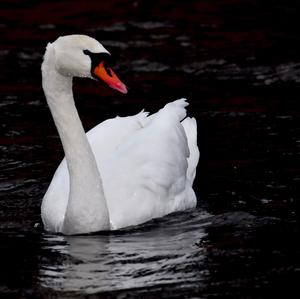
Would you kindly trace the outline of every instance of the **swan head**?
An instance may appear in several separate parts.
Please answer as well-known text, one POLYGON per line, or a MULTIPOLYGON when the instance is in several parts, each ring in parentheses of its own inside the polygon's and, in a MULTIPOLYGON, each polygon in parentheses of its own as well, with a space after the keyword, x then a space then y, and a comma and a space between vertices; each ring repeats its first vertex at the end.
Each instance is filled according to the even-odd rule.
POLYGON ((127 88, 121 81, 114 72, 111 67, 112 59, 110 53, 106 50, 102 44, 93 38, 85 35, 69 35, 60 37, 54 42, 52 44, 48 43, 45 59, 48 51, 51 48, 54 58, 54 64, 57 72, 64 76, 71 77, 86 77, 98 80, 101 80, 108 84, 111 88, 119 91, 122 93, 127 93, 127 88))

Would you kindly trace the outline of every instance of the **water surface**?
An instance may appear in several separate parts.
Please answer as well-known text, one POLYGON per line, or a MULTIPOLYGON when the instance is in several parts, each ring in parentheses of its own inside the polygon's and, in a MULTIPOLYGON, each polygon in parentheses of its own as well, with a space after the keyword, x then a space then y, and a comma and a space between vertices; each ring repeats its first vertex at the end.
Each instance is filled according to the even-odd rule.
POLYGON ((165 298, 296 298, 299 276, 299 196, 299 84, 300 78, 299 5, 280 1, 209 1, 111 1, 107 3, 89 2, 83 7, 80 1, 15 1, 1 1, 0 8, 0 80, 0 295, 4 298, 165 298), (77 106, 85 128, 89 129, 106 118, 137 113, 143 108, 152 113, 169 101, 184 96, 190 101, 189 113, 198 120, 201 157, 194 187, 198 198, 198 209, 167 216, 134 228, 81 237, 67 237, 49 234, 43 230, 40 218, 40 203, 54 172, 64 154, 41 89, 40 65, 46 44, 62 34, 82 33, 96 37, 109 49, 116 59, 115 70, 130 89, 129 95, 123 96, 96 82, 85 80, 74 80, 74 92, 77 106))

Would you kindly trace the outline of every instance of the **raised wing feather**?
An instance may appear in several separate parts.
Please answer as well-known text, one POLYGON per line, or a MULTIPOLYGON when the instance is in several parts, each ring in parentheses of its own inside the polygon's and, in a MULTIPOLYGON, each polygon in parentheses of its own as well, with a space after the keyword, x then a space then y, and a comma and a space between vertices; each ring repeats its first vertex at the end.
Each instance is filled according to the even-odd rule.
POLYGON ((114 229, 130 225, 134 225, 145 222, 150 219, 162 216, 175 211, 193 207, 196 205, 196 198, 190 183, 186 179, 188 164, 189 151, 187 139, 184 129, 180 122, 186 115, 185 106, 188 104, 183 100, 179 100, 168 104, 156 114, 144 120, 144 128, 137 131, 126 140, 126 142, 119 146, 113 156, 100 167, 104 183, 104 188, 110 214, 111 223, 114 229))

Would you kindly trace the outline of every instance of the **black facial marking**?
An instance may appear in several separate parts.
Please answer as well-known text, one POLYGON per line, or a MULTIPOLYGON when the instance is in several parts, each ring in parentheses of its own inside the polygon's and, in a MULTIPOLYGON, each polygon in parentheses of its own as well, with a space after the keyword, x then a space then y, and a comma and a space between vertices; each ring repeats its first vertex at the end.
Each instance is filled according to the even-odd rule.
POLYGON ((89 56, 91 60, 91 74, 93 77, 98 79, 93 72, 96 67, 102 62, 104 62, 104 66, 107 73, 111 78, 112 76, 111 72, 108 68, 112 66, 114 63, 114 62, 110 54, 106 53, 94 53, 90 51, 87 49, 86 49, 82 51, 84 54, 89 56))

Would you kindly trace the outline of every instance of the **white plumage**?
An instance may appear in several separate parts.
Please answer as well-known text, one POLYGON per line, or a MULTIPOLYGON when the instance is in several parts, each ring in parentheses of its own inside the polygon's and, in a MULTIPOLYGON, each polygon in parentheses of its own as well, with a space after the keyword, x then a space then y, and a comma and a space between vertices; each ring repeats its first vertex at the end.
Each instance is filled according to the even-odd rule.
MULTIPOLYGON (((53 105, 52 99, 58 95, 50 96, 51 91, 46 82, 49 72, 53 77, 53 72, 43 69, 43 81, 46 97, 62 140, 67 157, 60 164, 44 197, 42 207, 42 217, 46 230, 56 232, 62 232, 68 234, 84 233, 104 229, 117 229, 128 226, 140 224, 154 218, 161 217, 172 212, 196 207, 196 197, 192 187, 195 176, 199 155, 197 144, 197 127, 195 118, 186 117, 186 108, 188 104, 186 100, 182 99, 169 103, 156 113, 150 116, 145 111, 133 116, 108 119, 95 127, 87 133, 87 139, 94 156, 89 159, 76 170, 76 164, 91 154, 85 149, 84 138, 79 128, 76 136, 76 124, 72 129, 73 119, 66 121, 62 120, 67 113, 69 118, 72 113, 63 103, 61 107, 57 104, 63 102, 62 98, 53 105), (103 194, 98 198, 105 204, 107 209, 106 215, 110 226, 99 224, 95 229, 93 222, 102 215, 97 215, 97 208, 93 209, 93 201, 87 193, 98 192, 92 190, 90 174, 87 164, 91 164, 92 171, 99 171, 103 187, 103 194), (85 195, 78 199, 69 199, 75 191, 85 195), (79 178, 70 184, 70 175, 79 178), (93 170, 93 162, 96 162, 97 170, 93 170), (66 217, 73 218, 66 224, 66 217), (60 108, 65 109, 65 113, 61 113, 60 108), (74 190, 70 194, 70 185, 74 190), (72 223, 71 229, 68 223, 72 223), (70 135, 75 134, 73 139, 70 135), (88 198, 84 199, 86 193, 88 198)), ((68 84, 62 84, 67 87, 58 90, 63 93, 69 88, 68 84)), ((45 58, 48 67, 50 62, 45 58)), ((75 119, 74 124, 79 120, 75 119)))

